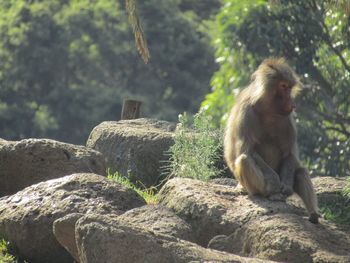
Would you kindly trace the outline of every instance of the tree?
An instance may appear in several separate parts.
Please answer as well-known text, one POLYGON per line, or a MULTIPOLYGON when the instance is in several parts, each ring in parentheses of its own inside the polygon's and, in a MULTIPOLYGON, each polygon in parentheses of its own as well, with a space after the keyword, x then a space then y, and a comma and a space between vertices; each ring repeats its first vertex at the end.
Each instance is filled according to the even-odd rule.
POLYGON ((202 108, 219 124, 224 122, 225 118, 220 119, 234 102, 234 96, 239 88, 248 83, 248 78, 255 68, 266 56, 284 56, 294 65, 297 71, 302 77, 306 87, 299 98, 298 121, 301 150, 304 160, 319 173, 343 176, 350 174, 350 165, 349 161, 350 153, 350 110, 348 102, 350 98, 350 73, 349 66, 350 56, 349 17, 347 13, 331 7, 326 2, 313 0, 279 1, 278 5, 272 6, 264 1, 242 1, 226 0, 225 4, 217 18, 219 34, 215 42, 217 46, 216 56, 221 68, 214 76, 212 80, 213 91, 202 104, 202 108))
POLYGON ((211 72, 215 69, 213 53, 207 42, 207 36, 196 28, 197 24, 180 11, 176 0, 170 0, 165 3, 154 0, 140 2, 140 15, 145 33, 149 41, 149 47, 153 59, 147 66, 139 59, 124 7, 124 1, 102 0, 97 1, 81 0, 76 1, 56 0, 27 1, 23 0, 0 0, 0 136, 9 139, 18 139, 28 137, 48 137, 68 142, 83 143, 94 126, 105 120, 117 120, 120 115, 122 99, 130 97, 143 100, 142 115, 176 121, 178 113, 185 111, 195 112, 208 89, 211 72))

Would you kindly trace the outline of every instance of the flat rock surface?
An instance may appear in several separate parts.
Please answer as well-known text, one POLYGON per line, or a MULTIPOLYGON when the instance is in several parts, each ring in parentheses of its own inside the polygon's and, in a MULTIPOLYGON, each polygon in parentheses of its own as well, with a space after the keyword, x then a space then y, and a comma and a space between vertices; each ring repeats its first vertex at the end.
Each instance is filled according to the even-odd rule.
POLYGON ((294 213, 301 216, 305 215, 304 210, 290 205, 283 202, 272 202, 266 199, 257 197, 249 197, 238 190, 235 187, 222 185, 185 178, 174 178, 166 183, 158 194, 157 199, 159 203, 171 209, 192 226, 199 244, 206 246, 211 238, 217 235, 231 233, 244 224, 252 219, 265 215, 270 215, 278 213, 294 213))

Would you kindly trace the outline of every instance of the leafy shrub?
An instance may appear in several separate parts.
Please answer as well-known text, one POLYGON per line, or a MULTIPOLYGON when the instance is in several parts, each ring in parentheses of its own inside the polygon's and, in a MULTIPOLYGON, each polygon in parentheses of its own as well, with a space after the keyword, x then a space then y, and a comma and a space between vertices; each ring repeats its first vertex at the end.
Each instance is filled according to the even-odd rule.
POLYGON ((200 112, 192 117, 186 113, 179 115, 179 124, 175 132, 175 144, 169 149, 170 161, 163 166, 163 172, 171 176, 192 178, 206 181, 211 178, 220 176, 220 174, 224 171, 217 166, 220 160, 222 150, 223 136, 222 130, 213 128, 209 119, 200 112))

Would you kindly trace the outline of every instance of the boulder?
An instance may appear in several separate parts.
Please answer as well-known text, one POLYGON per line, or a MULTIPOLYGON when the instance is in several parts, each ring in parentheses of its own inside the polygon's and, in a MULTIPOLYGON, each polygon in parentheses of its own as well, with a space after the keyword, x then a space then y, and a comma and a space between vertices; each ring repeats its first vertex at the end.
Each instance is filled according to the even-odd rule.
POLYGON ((0 196, 9 195, 14 193, 26 187, 39 182, 64 176, 68 174, 83 172, 90 172, 103 175, 107 172, 104 159, 101 153, 83 146, 79 146, 46 139, 26 139, 16 142, 4 141, 0 141, 0 196))
MULTIPOLYGON (((173 212, 166 208, 158 205, 147 205, 135 208, 128 211, 118 217, 118 221, 131 227, 132 226, 145 229, 161 234, 175 237, 186 240, 194 240, 191 227, 184 221, 174 214, 173 212)), ((67 249, 77 262, 79 262, 79 258, 78 249, 76 245, 75 230, 76 223, 84 214, 73 213, 58 219, 54 223, 54 234, 61 245, 67 249)), ((115 213, 108 215, 110 218, 115 218, 116 214, 115 213)))
POLYGON ((134 120, 125 120, 104 122, 94 128, 89 137, 87 142, 87 146, 101 152, 106 158, 107 162, 107 166, 113 172, 118 171, 121 175, 129 177, 134 183, 138 181, 148 187, 157 184, 161 176, 160 166, 163 166, 168 159, 166 152, 174 142, 173 135, 176 125, 172 123, 150 119, 136 119, 134 120))
POLYGON ((277 213, 294 213, 301 216, 304 215, 304 210, 287 204, 284 202, 272 202, 266 199, 257 197, 249 197, 234 187, 218 184, 185 178, 175 178, 170 180, 165 184, 157 195, 157 199, 159 203, 173 210, 179 216, 191 225, 195 233, 196 239, 199 244, 203 246, 207 246, 208 242, 215 236, 234 232, 238 228, 250 220, 265 215, 269 215, 277 213))
POLYGON ((192 226, 196 238, 196 242, 203 246, 241 255, 286 262, 350 262, 350 253, 348 249, 350 245, 350 232, 348 228, 336 225, 321 219, 321 224, 315 225, 309 222, 304 208, 297 207, 289 202, 272 201, 258 196, 250 197, 241 193, 238 189, 228 186, 182 178, 176 178, 167 182, 160 191, 157 199, 159 203, 173 210, 179 216, 192 226))
POLYGON ((52 230, 54 221, 65 216, 72 213, 85 214, 98 214, 119 215, 130 209, 145 205, 145 201, 134 191, 109 180, 102 176, 94 174, 81 173, 67 176, 33 185, 11 196, 0 198, 0 236, 11 242, 21 257, 30 262, 72 262, 73 260, 69 253, 57 242, 52 230))
POLYGON ((170 236, 164 235, 139 227, 131 226, 126 222, 119 220, 121 218, 112 218, 108 216, 84 216, 77 221, 76 226, 76 241, 79 253, 80 262, 87 263, 105 263, 109 262, 118 263, 132 262, 133 263, 147 263, 164 262, 168 263, 209 262, 269 262, 263 260, 246 258, 226 253, 204 248, 190 242, 181 240, 170 236))

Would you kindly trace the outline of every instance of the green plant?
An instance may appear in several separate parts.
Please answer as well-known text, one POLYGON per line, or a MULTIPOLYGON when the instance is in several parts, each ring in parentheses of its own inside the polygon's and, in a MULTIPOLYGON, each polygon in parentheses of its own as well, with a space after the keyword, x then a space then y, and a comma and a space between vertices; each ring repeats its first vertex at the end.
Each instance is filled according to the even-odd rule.
POLYGON ((322 213, 325 219, 338 223, 343 224, 350 225, 350 177, 348 177, 347 181, 348 183, 344 188, 342 192, 338 194, 333 198, 324 198, 320 200, 320 210, 322 213))
POLYGON ((338 195, 334 198, 327 200, 323 200, 320 204, 320 210, 322 213, 324 218, 333 222, 343 224, 350 225, 350 196, 345 194, 345 192, 338 195))
POLYGON ((222 130, 213 128, 209 118, 205 117, 201 111, 192 117, 185 113, 178 116, 180 124, 179 124, 175 133, 175 143, 169 150, 170 159, 163 167, 163 173, 166 173, 171 176, 193 178, 203 180, 205 181, 211 178, 219 176, 222 172, 218 165, 222 150, 223 134, 222 130))
MULTIPOLYGON (((210 88, 210 76, 216 68, 213 53, 206 34, 198 20, 179 9, 179 0, 159 1, 155 0, 137 1, 138 12, 153 60, 146 66, 138 56, 130 26, 127 21, 124 1, 106 0, 91 1, 87 0, 42 0, 38 1, 18 0, 0 1, 0 133, 2 138, 13 140, 30 137, 46 137, 72 143, 81 144, 95 125, 103 121, 116 118, 120 114, 123 98, 131 98, 143 101, 142 115, 154 118, 175 120, 178 112, 183 109, 196 113, 198 105, 210 88)), ((133 10, 132 0, 128 6, 133 10)), ((199 10, 205 10, 206 6, 201 6, 199 10)))
POLYGON ((0 239, 0 262, 3 263, 9 263, 16 262, 15 257, 9 253, 10 248, 8 247, 10 246, 9 242, 3 239, 0 239))
POLYGON ((155 204, 156 202, 156 197, 155 193, 156 191, 155 187, 148 188, 144 187, 141 188, 136 186, 127 178, 121 175, 117 172, 113 173, 112 174, 108 168, 107 174, 107 178, 113 181, 121 184, 126 187, 131 189, 138 193, 142 198, 144 198, 148 205, 149 204, 155 204))
POLYGON ((345 176, 350 176, 350 109, 349 104, 350 94, 349 90, 350 80, 350 44, 349 17, 344 7, 349 1, 291 0, 266 1, 260 0, 224 0, 222 7, 216 18, 217 24, 213 42, 216 52, 216 60, 219 65, 219 70, 213 75, 211 83, 212 91, 202 103, 201 107, 217 126, 224 125, 231 107, 239 90, 249 84, 249 76, 263 59, 270 56, 284 56, 296 70, 305 85, 303 91, 297 99, 297 115, 298 137, 301 159, 311 172, 318 175, 345 176))

